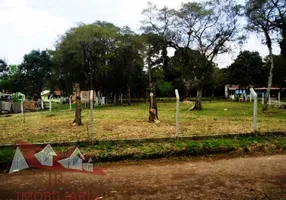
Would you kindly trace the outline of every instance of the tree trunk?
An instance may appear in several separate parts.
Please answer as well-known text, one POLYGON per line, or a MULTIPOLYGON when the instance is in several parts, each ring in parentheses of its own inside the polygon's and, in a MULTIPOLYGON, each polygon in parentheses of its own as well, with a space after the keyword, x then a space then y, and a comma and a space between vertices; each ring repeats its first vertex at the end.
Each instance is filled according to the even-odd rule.
POLYGON ((131 105, 131 93, 129 85, 128 88, 128 105, 131 105))
MULTIPOLYGON (((152 123, 159 122, 158 115, 157 105, 156 103, 155 84, 156 83, 152 82, 152 78, 151 69, 152 69, 151 62, 151 57, 149 53, 148 52, 148 56, 147 60, 148 62, 148 66, 149 90, 149 98, 148 96, 149 102, 149 123, 152 123)), ((150 50, 150 46, 149 44, 149 48, 150 50)))
POLYGON ((149 95, 149 123, 152 123, 159 122, 158 113, 157 105, 156 102, 155 85, 156 84, 152 84, 151 87, 149 95))
POLYGON ((75 118, 73 122, 73 124, 74 122, 77 126, 82 125, 81 116, 81 104, 80 89, 78 82, 76 85, 75 83, 74 89, 76 93, 76 105, 75 114, 75 118))
POLYGON ((197 92, 196 100, 195 101, 195 105, 193 109, 194 110, 202 110, 202 104, 201 100, 202 96, 202 87, 198 87, 197 92))
POLYGON ((268 79, 268 84, 266 93, 265 98, 265 102, 262 108, 263 112, 264 111, 268 109, 268 104, 267 102, 270 96, 270 92, 272 84, 273 71, 274 65, 273 59, 272 46, 271 40, 268 34, 266 34, 266 39, 269 52, 270 60, 270 65, 271 63, 268 79))

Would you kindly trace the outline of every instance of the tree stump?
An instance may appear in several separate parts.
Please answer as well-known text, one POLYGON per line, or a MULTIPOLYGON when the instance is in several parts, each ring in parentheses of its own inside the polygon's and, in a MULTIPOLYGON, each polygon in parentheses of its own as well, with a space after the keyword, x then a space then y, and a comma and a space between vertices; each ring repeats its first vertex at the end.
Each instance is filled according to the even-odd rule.
POLYGON ((81 114, 81 100, 80 96, 77 96, 76 99, 76 107, 75 114, 75 118, 73 122, 74 123, 79 126, 80 125, 82 125, 81 114))

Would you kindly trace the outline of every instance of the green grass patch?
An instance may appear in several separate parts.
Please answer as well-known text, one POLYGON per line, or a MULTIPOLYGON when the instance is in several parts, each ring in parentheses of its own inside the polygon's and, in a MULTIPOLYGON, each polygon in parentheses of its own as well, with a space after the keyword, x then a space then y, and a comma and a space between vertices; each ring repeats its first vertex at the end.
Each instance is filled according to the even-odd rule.
MULTIPOLYGON (((0 115, 0 144, 13 144, 17 141, 24 141, 34 143, 44 142, 48 143, 53 142, 79 142, 90 140, 90 112, 87 104, 87 110, 83 104, 82 119, 83 125, 78 127, 72 124, 74 117, 74 106, 70 112, 68 104, 55 104, 52 112, 46 111, 42 111, 30 113, 26 113, 24 122, 24 116, 20 114, 11 115, 11 117, 5 117, 5 115, 0 115)), ((176 123, 175 114, 176 110, 175 101, 171 102, 158 102, 159 119, 161 123, 155 124, 148 123, 148 105, 145 103, 132 104, 131 106, 123 105, 111 105, 94 107, 94 126, 95 128, 94 139, 99 141, 104 140, 144 139, 147 138, 174 138, 176 135, 176 123)), ((246 103, 226 101, 203 101, 203 111, 188 111, 190 105, 181 103, 180 114, 180 136, 193 136, 247 133, 252 133, 252 103, 246 103)), ((258 128, 259 132, 269 132, 286 131, 286 110, 272 107, 266 112, 262 112, 261 105, 259 102, 258 115, 258 128)), ((206 146, 210 144, 203 144, 206 146)))
MULTIPOLYGON (((91 145, 83 144, 78 146, 84 155, 89 155, 93 157, 94 162, 105 162, 118 161, 132 159, 132 160, 157 158, 179 156, 193 156, 210 154, 225 153, 225 154, 238 152, 240 156, 243 153, 258 152, 263 153, 284 152, 286 149, 286 136, 277 136, 273 135, 265 136, 254 136, 241 136, 234 138, 222 138, 199 140, 179 140, 156 142, 135 142, 131 143, 119 142, 118 143, 112 142, 106 142, 101 144, 91 145)), ((0 165, 2 169, 5 169, 13 153, 13 148, 4 148, 0 150, 0 165)), ((53 149, 58 152, 66 152, 70 147, 66 146, 63 147, 57 146, 53 149)))

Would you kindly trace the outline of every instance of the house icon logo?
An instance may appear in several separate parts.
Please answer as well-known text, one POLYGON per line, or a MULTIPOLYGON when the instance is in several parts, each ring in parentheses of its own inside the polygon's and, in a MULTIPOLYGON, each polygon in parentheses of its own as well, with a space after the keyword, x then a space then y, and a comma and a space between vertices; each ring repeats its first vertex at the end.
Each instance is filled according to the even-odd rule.
POLYGON ((94 167, 93 163, 92 158, 88 156, 84 156, 81 152, 78 147, 71 147, 68 151, 64 152, 55 152, 51 145, 49 144, 44 147, 27 143, 22 142, 18 143, 14 154, 13 159, 11 159, 10 165, 9 174, 13 173, 29 168, 43 168, 51 170, 69 171, 76 172, 92 174, 97 175, 106 175, 101 169, 94 167))

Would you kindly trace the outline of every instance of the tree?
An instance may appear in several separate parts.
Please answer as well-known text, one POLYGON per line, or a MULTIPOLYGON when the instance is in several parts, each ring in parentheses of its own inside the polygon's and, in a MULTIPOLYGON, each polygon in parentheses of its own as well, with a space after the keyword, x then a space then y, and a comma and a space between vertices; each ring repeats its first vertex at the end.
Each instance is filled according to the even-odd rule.
POLYGON ((78 83, 74 83, 74 85, 73 85, 76 96, 76 102, 75 117, 73 123, 74 123, 78 126, 82 125, 81 114, 81 104, 80 89, 80 85, 78 83))
POLYGON ((261 57, 258 52, 242 51, 235 60, 228 68, 228 82, 232 84, 237 84, 241 86, 242 87, 247 88, 251 85, 258 86, 263 86, 266 80, 265 75, 266 67, 265 69, 264 64, 261 57))
POLYGON ((275 10, 274 19, 275 20, 271 21, 274 26, 281 32, 282 38, 280 42, 279 41, 281 51, 281 55, 285 58, 286 58, 286 1, 284 0, 271 0, 271 3, 275 10))
POLYGON ((263 5, 265 9, 269 11, 267 15, 263 15, 263 14, 258 17, 262 18, 265 21, 272 25, 275 30, 281 33, 282 38, 281 38, 279 43, 281 51, 281 55, 285 57, 286 57, 286 1, 284 0, 261 0, 255 3, 259 5, 257 5, 257 8, 262 5, 263 5))
POLYGON ((41 93, 45 85, 48 81, 48 80, 51 76, 51 68, 52 70, 51 61, 51 57, 48 51, 46 50, 42 51, 38 50, 34 50, 24 56, 24 61, 19 67, 20 72, 22 75, 23 80, 26 94, 30 95, 32 96, 36 94, 37 98, 41 98, 41 93))
MULTIPOLYGON (((278 55, 273 55, 274 64, 273 75, 273 84, 278 85, 282 88, 285 88, 286 86, 286 60, 284 56, 278 55)), ((269 57, 266 57, 266 66, 268 72, 270 68, 270 66, 269 57)))
MULTIPOLYGON (((272 0, 259 0, 261 1, 253 0, 248 0, 246 4, 245 14, 246 14, 248 21, 247 29, 254 31, 258 33, 263 33, 269 53, 270 63, 270 67, 268 79, 267 90, 265 97, 267 99, 269 98, 273 75, 273 70, 274 66, 273 57, 272 44, 273 42, 271 37, 271 33, 275 30, 275 26, 273 26, 274 7, 271 4, 272 0)), ((264 104, 263 106, 263 110, 267 110, 268 106, 268 104, 264 104)))
POLYGON ((113 79, 119 81, 115 85, 118 89, 119 93, 121 93, 125 90, 127 91, 128 105, 132 104, 131 103, 131 90, 136 91, 136 89, 140 89, 140 87, 135 87, 141 84, 142 86, 143 69, 144 63, 143 59, 140 54, 140 51, 143 51, 144 47, 143 41, 141 36, 137 35, 133 32, 127 27, 123 27, 125 28, 121 31, 121 35, 117 39, 116 43, 118 44, 114 52, 114 56, 111 63, 111 67, 113 67, 114 74, 113 79))
POLYGON ((200 3, 194 2, 182 4, 179 10, 175 10, 166 8, 158 9, 150 3, 149 7, 143 11, 147 19, 143 23, 145 31, 156 33, 165 37, 166 43, 168 46, 177 49, 193 49, 194 51, 185 50, 186 54, 193 57, 195 59, 190 59, 191 65, 184 67, 189 67, 192 69, 194 77, 193 78, 197 88, 197 94, 196 103, 194 109, 202 110, 201 100, 203 87, 208 78, 212 73, 214 58, 218 55, 229 51, 228 42, 238 39, 238 34, 239 26, 237 21, 240 11, 240 7, 236 5, 234 1, 228 1, 226 2, 218 0, 216 1, 209 1, 200 3))
POLYGON ((7 72, 8 74, 8 68, 7 64, 5 60, 0 59, 0 79, 1 77, 0 82, 0 91, 2 91, 6 92, 9 88, 10 82, 9 83, 7 72))
MULTIPOLYGON (((149 104, 149 121, 150 123, 159 122, 158 111, 157 103, 156 98, 157 97, 156 90, 157 85, 156 82, 156 77, 154 71, 158 69, 161 65, 166 55, 163 55, 167 52, 161 50, 165 43, 165 41, 163 37, 159 35, 150 33, 152 34, 147 34, 145 35, 146 39, 146 60, 147 64, 148 80, 148 86, 149 86, 148 90, 149 96, 148 94, 149 104), (160 54, 160 50, 161 52, 161 57, 160 54)), ((165 49, 164 46, 163 49, 165 49)))

